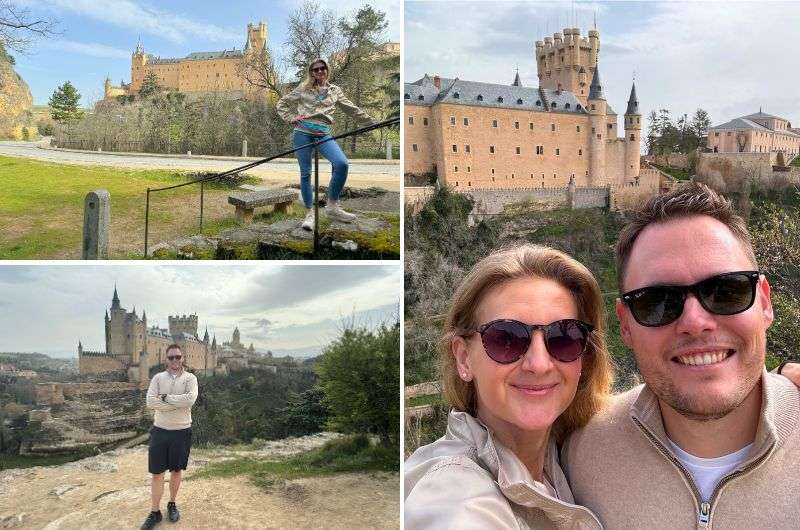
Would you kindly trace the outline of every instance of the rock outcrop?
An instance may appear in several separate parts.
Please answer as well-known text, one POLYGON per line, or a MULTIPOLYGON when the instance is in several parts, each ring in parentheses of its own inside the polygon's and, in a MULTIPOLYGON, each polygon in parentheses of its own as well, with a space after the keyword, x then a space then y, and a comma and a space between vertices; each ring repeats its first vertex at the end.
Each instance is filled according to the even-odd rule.
POLYGON ((32 105, 32 97, 31 92, 27 84, 16 72, 13 67, 12 61, 0 44, 0 139, 7 138, 22 140, 27 139, 33 139, 38 136, 32 117, 31 109, 32 105))

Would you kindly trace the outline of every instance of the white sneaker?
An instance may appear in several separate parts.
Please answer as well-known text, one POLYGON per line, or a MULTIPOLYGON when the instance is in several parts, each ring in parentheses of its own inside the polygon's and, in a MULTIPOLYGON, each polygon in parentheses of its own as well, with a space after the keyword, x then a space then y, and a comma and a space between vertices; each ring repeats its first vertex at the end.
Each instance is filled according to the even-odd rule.
POLYGON ((314 227, 315 218, 313 209, 307 211, 305 218, 301 226, 304 229, 308 231, 313 231, 314 227))
POLYGON ((336 206, 326 206, 325 210, 327 215, 330 219, 349 223, 354 221, 357 217, 356 215, 345 211, 337 204, 336 206))

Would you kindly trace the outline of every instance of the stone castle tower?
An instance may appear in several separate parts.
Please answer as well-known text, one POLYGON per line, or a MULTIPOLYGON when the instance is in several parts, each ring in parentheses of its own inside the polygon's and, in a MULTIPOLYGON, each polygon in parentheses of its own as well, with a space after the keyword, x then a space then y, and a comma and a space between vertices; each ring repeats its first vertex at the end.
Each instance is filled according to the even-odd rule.
POLYGON ((636 92, 635 82, 633 83, 631 89, 626 111, 624 118, 624 125, 626 138, 625 159, 625 180, 628 182, 638 179, 640 166, 641 118, 639 111, 639 104, 636 92))
POLYGON ((174 316, 168 316, 169 331, 172 336, 179 336, 184 333, 194 337, 198 337, 198 318, 196 314, 190 314, 192 315, 174 316))
POLYGON ((598 61, 600 47, 598 30, 592 30, 588 31, 588 38, 581 37, 579 28, 565 28, 562 33, 556 33, 551 37, 545 37, 544 41, 535 41, 535 51, 540 88, 556 90, 566 90, 573 93, 582 104, 586 106, 590 88, 589 84, 594 77, 598 61))

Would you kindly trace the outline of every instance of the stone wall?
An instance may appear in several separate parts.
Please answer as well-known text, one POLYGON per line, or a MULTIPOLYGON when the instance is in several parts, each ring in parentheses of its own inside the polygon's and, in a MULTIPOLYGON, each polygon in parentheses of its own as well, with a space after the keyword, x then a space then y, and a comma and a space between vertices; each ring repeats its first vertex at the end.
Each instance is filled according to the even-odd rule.
MULTIPOLYGON (((475 201, 475 209, 473 213, 479 215, 496 215, 502 213, 504 207, 511 204, 530 203, 545 209, 551 209, 569 206, 568 186, 562 188, 517 189, 473 190, 464 193, 471 196, 475 201)), ((608 206, 609 190, 604 187, 575 187, 574 208, 583 208, 604 207, 608 206)))
POLYGON ((793 167, 788 171, 773 171, 773 166, 777 160, 777 153, 701 153, 698 160, 696 173, 698 181, 704 182, 721 191, 739 191, 744 180, 755 179, 763 189, 773 189, 785 187, 788 183, 800 183, 800 168, 793 167))
POLYGON ((650 198, 658 194, 663 185, 661 172, 657 170, 648 168, 640 170, 639 181, 633 184, 627 184, 610 188, 610 207, 615 210, 625 211, 637 207, 650 198))
POLYGON ((126 371, 127 365, 117 356, 106 354, 85 352, 79 356, 79 373, 84 374, 98 374, 102 373, 126 371))
POLYGON ((416 187, 404 186, 404 204, 407 209, 413 212, 417 211, 433 194, 435 191, 435 186, 420 186, 416 187))
POLYGON ((645 161, 664 166, 683 169, 688 169, 689 165, 689 155, 682 153, 670 153, 662 155, 646 155, 642 157, 645 161))

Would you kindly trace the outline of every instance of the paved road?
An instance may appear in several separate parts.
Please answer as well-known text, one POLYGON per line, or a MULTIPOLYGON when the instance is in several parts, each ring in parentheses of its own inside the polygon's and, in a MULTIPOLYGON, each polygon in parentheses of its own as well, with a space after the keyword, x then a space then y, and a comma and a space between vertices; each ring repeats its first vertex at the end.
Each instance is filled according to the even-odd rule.
MULTIPOLYGON (((41 148, 38 143, 2 141, 0 145, 0 155, 27 158, 48 162, 83 165, 96 165, 137 169, 168 169, 192 171, 226 171, 245 164, 256 159, 228 159, 192 156, 173 156, 167 157, 139 154, 118 155, 103 153, 66 151, 41 148)), ((399 161, 380 161, 359 160, 350 162, 348 186, 359 187, 375 186, 394 191, 399 191, 401 178, 399 161)), ((281 184, 297 182, 298 172, 296 161, 288 159, 266 163, 251 169, 246 173, 262 178, 266 184, 281 184)), ((321 181, 326 184, 330 173, 330 165, 322 159, 320 165, 321 181)))

